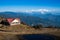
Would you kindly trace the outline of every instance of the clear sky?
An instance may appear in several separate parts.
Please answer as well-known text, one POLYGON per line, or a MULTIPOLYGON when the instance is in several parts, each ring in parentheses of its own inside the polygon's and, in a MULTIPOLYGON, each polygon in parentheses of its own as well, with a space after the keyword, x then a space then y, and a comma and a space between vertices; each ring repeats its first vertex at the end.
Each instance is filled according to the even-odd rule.
POLYGON ((34 9, 41 9, 39 8, 46 9, 55 9, 60 10, 60 0, 0 0, 0 11, 22 11, 34 9))

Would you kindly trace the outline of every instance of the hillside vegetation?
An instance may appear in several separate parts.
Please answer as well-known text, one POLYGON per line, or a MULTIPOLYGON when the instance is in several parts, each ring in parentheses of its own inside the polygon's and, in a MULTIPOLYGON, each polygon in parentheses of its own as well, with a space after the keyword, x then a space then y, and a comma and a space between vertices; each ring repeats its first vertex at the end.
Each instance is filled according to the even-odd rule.
POLYGON ((19 25, 11 26, 7 26, 0 28, 0 32, 4 32, 11 33, 12 31, 12 34, 18 33, 16 34, 36 34, 45 33, 49 33, 47 34, 55 33, 52 35, 60 35, 60 29, 56 28, 44 28, 36 29, 32 27, 25 25, 21 24, 19 25), (14 33, 14 32, 15 32, 15 33, 14 33))
POLYGON ((26 39, 22 38, 22 35, 29 34, 49 34, 57 36, 60 36, 60 29, 54 28, 47 28, 35 29, 31 27, 26 25, 20 24, 21 25, 9 26, 8 26, 0 28, 0 40, 25 40, 26 39), (18 38, 16 35, 20 35, 19 39, 18 38))

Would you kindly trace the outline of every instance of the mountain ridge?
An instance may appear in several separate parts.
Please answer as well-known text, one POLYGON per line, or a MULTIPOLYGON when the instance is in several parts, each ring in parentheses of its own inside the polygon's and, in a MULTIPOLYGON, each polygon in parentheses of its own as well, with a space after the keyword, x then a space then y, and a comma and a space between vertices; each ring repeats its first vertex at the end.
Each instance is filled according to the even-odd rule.
MULTIPOLYGON (((31 12, 34 14, 23 12, 0 12, 0 16, 4 16, 6 18, 17 18, 17 17, 21 19, 21 21, 25 22, 26 24, 32 26, 32 23, 34 25, 43 24, 45 26, 50 25, 55 26, 59 26, 60 27, 59 23, 60 25, 60 18, 59 20, 60 16, 60 15, 51 14, 50 12, 46 12, 46 14, 41 14, 41 12, 31 12)), ((57 14, 57 13, 56 12, 56 14, 57 14)))

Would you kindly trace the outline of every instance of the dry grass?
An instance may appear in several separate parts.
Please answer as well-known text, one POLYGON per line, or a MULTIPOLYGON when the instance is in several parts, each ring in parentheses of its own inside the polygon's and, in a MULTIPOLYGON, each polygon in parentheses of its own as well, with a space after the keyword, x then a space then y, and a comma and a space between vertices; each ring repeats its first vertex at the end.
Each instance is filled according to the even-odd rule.
MULTIPOLYGON (((25 25, 22 24, 13 26, 5 27, 0 28, 0 30, 4 30, 13 31, 18 32, 26 30, 31 30, 31 27, 30 27, 26 25, 25 25)), ((33 28, 32 27, 32 29, 33 29, 33 28)))
MULTIPOLYGON (((60 29, 54 28, 47 28, 35 29, 30 27, 26 25, 21 24, 21 25, 12 26, 0 28, 0 40, 17 40, 19 39, 15 36, 19 34, 19 35, 28 34, 50 34, 58 36, 60 36, 60 29)), ((21 37, 21 39, 22 39, 22 38, 21 37)))
POLYGON ((47 28, 35 29, 26 25, 21 24, 19 25, 12 26, 0 28, 0 32, 4 31, 3 32, 3 33, 6 32, 7 33, 11 33, 11 31, 13 35, 15 31, 16 35, 17 33, 20 34, 34 34, 47 33, 52 34, 56 34, 60 35, 60 29, 54 28, 47 28))

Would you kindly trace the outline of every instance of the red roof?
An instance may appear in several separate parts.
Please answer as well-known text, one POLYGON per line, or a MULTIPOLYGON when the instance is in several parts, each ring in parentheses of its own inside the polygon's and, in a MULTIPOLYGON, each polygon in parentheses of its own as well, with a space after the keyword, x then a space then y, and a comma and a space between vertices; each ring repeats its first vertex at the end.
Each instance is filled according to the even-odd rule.
POLYGON ((8 18, 7 20, 10 24, 14 19, 13 18, 8 18))

